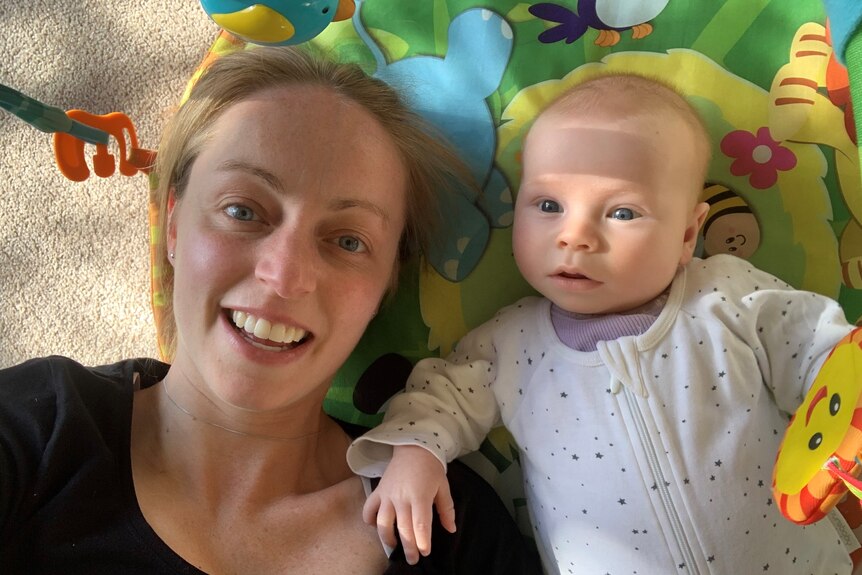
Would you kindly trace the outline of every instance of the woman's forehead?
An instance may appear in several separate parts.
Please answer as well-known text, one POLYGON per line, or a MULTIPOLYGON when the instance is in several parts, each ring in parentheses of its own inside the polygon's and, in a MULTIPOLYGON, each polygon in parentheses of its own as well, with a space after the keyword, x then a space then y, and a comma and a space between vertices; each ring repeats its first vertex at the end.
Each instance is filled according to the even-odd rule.
POLYGON ((364 107, 326 87, 302 84, 262 90, 228 108, 215 122, 210 140, 227 146, 234 151, 241 152, 237 142, 243 141, 248 145, 275 152, 279 157, 287 153, 297 156, 329 156, 335 158, 360 155, 363 149, 369 149, 372 155, 382 155, 395 150, 393 139, 382 125, 364 107))
POLYGON ((283 130, 287 126, 319 125, 324 128, 336 123, 348 124, 345 119, 351 118, 353 122, 361 122, 363 118, 370 118, 370 114, 362 106, 324 86, 297 84, 262 89, 233 104, 224 111, 216 123, 227 123, 233 121, 242 121, 250 125, 263 127, 272 126, 283 130))
POLYGON ((295 88, 263 91, 230 107, 215 122, 207 143, 203 146, 197 162, 198 174, 212 170, 226 172, 225 167, 243 166, 247 169, 232 171, 242 175, 267 174, 263 181, 278 182, 281 189, 316 188, 322 194, 341 194, 349 189, 358 197, 379 194, 389 196, 380 200, 388 203, 406 193, 407 179, 406 168, 392 137, 364 108, 329 90, 310 86, 300 86, 295 88))

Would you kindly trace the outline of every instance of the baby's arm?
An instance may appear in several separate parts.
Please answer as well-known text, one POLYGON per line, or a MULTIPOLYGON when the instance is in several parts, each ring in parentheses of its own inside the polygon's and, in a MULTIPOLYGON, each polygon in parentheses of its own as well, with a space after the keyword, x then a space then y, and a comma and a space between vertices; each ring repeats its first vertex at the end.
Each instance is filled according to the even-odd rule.
POLYGON ((418 552, 427 555, 430 551, 431 503, 435 504, 443 526, 450 532, 454 530, 454 513, 445 473, 447 462, 477 449, 490 429, 499 419, 499 410, 491 385, 496 375, 496 365, 490 331, 481 327, 466 336, 446 360, 431 358, 419 361, 409 377, 405 392, 394 397, 386 411, 383 423, 355 441, 348 451, 348 462, 354 473, 372 477, 383 475, 383 479, 363 511, 366 521, 377 526, 383 541, 388 544, 394 541, 392 524, 395 519, 408 560, 418 559, 418 552))
POLYGON ((444 467, 438 459, 426 449, 412 445, 394 446, 393 456, 378 486, 367 500, 363 509, 363 518, 367 524, 376 524, 380 538, 388 546, 395 547, 397 543, 394 533, 393 522, 397 527, 406 559, 411 565, 418 561, 420 552, 424 557, 430 553, 431 546, 432 504, 436 507, 441 523, 446 530, 453 534, 456 530, 454 505, 444 467))
MULTIPOLYGON (((716 317, 719 322, 703 322, 706 329, 717 328, 717 332, 708 331, 705 338, 721 349, 723 334, 728 328, 738 340, 744 341, 760 368, 760 380, 748 380, 766 385, 779 409, 790 415, 797 409, 825 358, 837 343, 853 329, 840 305, 835 300, 811 292, 796 290, 782 280, 752 266, 749 262, 733 256, 719 255, 691 264, 686 284, 707 294, 698 305, 708 306, 709 310, 690 310, 695 316, 705 312, 716 317), (711 291, 715 285, 719 285, 716 291, 711 291)), ((733 361, 727 363, 733 370, 733 361)))

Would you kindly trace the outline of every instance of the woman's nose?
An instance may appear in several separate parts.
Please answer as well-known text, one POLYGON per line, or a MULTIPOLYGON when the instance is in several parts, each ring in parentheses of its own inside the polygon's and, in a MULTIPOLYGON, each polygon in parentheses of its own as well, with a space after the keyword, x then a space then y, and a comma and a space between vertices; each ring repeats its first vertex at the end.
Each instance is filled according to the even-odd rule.
POLYGON ((316 288, 318 265, 318 253, 315 242, 309 238, 304 238, 301 232, 293 231, 286 233, 274 234, 259 246, 255 273, 258 280, 264 283, 280 297, 288 299, 298 297, 311 292, 316 288))

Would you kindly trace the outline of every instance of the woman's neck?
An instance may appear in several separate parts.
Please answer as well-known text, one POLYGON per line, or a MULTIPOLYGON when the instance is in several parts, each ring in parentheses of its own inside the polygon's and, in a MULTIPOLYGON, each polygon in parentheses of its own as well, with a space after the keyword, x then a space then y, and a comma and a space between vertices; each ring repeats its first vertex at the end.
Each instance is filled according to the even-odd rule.
POLYGON ((134 494, 144 519, 158 537, 187 562, 207 572, 293 573, 382 572, 387 562, 374 529, 362 524, 361 511, 365 498, 361 481, 347 469, 345 453, 350 440, 333 420, 326 418, 320 433, 295 442, 275 441, 231 433, 196 421, 170 404, 160 383, 134 394, 131 454, 134 494), (336 553, 336 567, 313 552, 314 547, 345 549, 351 556, 346 559, 336 553))
POLYGON ((187 492, 190 497, 201 498, 201 503, 215 506, 223 504, 222 499, 263 503, 288 496, 305 494, 323 490, 352 477, 344 456, 351 440, 336 423, 322 412, 308 419, 303 426, 291 426, 289 434, 275 436, 267 427, 253 428, 244 423, 239 429, 214 423, 182 403, 184 395, 172 387, 168 393, 163 382, 135 394, 132 439, 133 462, 136 455, 137 462, 187 492))

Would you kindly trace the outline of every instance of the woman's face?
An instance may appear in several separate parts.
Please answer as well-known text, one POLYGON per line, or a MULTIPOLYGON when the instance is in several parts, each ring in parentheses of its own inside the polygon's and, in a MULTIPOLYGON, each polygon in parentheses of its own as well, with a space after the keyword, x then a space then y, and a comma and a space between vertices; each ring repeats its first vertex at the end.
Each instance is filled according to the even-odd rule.
POLYGON ((177 328, 177 351, 173 366, 212 399, 248 410, 269 410, 321 400, 333 375, 352 351, 379 306, 393 272, 405 219, 406 170, 389 135, 364 108, 322 87, 298 86, 265 90, 226 110, 214 125, 212 134, 192 167, 187 187, 169 215, 168 247, 175 255, 174 306, 177 328))

